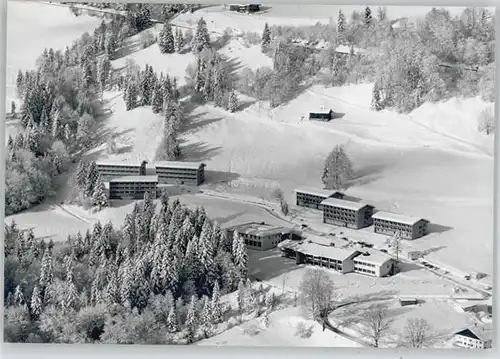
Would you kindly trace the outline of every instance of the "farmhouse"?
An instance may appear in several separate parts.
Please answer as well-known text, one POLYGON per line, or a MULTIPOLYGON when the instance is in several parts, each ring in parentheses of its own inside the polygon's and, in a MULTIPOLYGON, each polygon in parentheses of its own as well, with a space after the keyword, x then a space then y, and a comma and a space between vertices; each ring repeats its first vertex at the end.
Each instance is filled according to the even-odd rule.
POLYGON ((381 211, 379 211, 372 215, 374 226, 374 231, 377 233, 392 235, 398 233, 400 234, 402 239, 415 239, 423 236, 428 233, 428 223, 430 222, 424 219, 412 217, 381 211))
POLYGON ((296 194, 296 205, 299 206, 308 207, 316 209, 321 209, 320 203, 328 198, 336 198, 340 199, 344 198, 344 194, 340 192, 336 191, 320 189, 308 188, 301 188, 293 190, 296 194))
POLYGON ((232 11, 241 12, 252 13, 260 11, 260 4, 228 4, 229 10, 232 11))
POLYGON ((126 176, 138 176, 145 175, 146 171, 146 166, 147 162, 143 161, 142 163, 136 162, 129 162, 107 161, 97 161, 96 163, 97 169, 104 181, 114 178, 126 176))
POLYGON ((205 164, 198 162, 167 161, 166 161, 154 162, 159 183, 171 184, 192 185, 198 186, 204 182, 204 172, 205 164))
POLYGON ((321 204, 323 211, 323 222, 329 224, 358 229, 366 227, 372 224, 372 220, 371 218, 374 207, 367 204, 355 202, 334 198, 329 198, 321 202, 321 204))
POLYGON ((158 182, 158 176, 127 176, 111 179, 109 182, 109 199, 142 199, 145 193, 149 192, 152 198, 156 198, 156 189, 158 182))
POLYGON ((295 259, 297 264, 309 264, 332 269, 344 274, 354 272, 374 276, 384 276, 393 274, 393 270, 392 259, 388 256, 379 255, 374 252, 369 254, 372 258, 366 259, 366 252, 356 247, 352 247, 343 243, 336 243, 332 238, 328 238, 317 236, 309 236, 301 241, 297 241, 285 240, 278 245, 281 251, 282 256, 295 259))
POLYGON ((311 120, 327 122, 331 121, 333 117, 333 112, 330 108, 329 112, 313 112, 309 113, 309 120, 311 120))
POLYGON ((249 222, 251 223, 240 224, 226 228, 227 234, 228 236, 232 237, 235 231, 243 238, 247 248, 257 250, 266 250, 274 248, 282 241, 292 234, 290 230, 286 228, 278 226, 273 226, 265 223, 249 222))
POLYGON ((460 347, 474 349, 487 349, 492 348, 492 339, 493 335, 491 322, 487 324, 479 325, 475 325, 465 329, 459 331, 454 334, 453 340, 453 344, 460 347))

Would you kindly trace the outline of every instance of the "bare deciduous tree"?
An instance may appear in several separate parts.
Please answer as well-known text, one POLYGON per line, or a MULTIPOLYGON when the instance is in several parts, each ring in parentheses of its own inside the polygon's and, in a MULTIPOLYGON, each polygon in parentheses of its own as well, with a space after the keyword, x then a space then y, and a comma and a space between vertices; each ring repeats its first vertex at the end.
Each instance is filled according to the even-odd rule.
POLYGON ((487 135, 489 135, 493 133, 495 129, 495 118, 494 113, 492 109, 487 108, 482 111, 481 112, 478 119, 478 131, 483 132, 487 135))
POLYGON ((317 319, 325 315, 327 310, 331 308, 332 303, 334 296, 334 284, 330 277, 323 271, 319 269, 313 269, 307 271, 304 276, 300 285, 300 291, 303 303, 306 305, 311 312, 314 318, 317 319))
POLYGON ((377 305, 370 306, 364 316, 366 321, 366 325, 367 329, 365 334, 373 340, 373 344, 375 347, 379 347, 380 339, 384 337, 389 331, 394 320, 388 316, 388 306, 384 304, 375 304, 377 305))
POLYGON ((420 348, 424 347, 428 345, 432 342, 433 334, 432 328, 426 320, 422 319, 413 319, 408 320, 403 334, 404 346, 411 348, 420 348))
POLYGON ((396 260, 399 260, 399 256, 402 252, 401 239, 401 233, 397 232, 392 237, 388 239, 388 243, 391 249, 391 253, 395 255, 396 256, 396 260))

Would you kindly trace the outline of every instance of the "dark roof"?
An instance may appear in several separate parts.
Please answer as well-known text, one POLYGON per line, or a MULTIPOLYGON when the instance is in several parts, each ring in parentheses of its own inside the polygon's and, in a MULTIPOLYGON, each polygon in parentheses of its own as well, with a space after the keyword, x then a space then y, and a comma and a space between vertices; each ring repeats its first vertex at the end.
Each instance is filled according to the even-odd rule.
POLYGON ((476 336, 470 329, 465 329, 461 331, 460 331, 454 334, 467 337, 478 340, 482 340, 476 336))
POLYGON ((324 112, 320 113, 316 112, 310 112, 309 115, 310 118, 331 118, 332 112, 331 108, 329 112, 324 112))

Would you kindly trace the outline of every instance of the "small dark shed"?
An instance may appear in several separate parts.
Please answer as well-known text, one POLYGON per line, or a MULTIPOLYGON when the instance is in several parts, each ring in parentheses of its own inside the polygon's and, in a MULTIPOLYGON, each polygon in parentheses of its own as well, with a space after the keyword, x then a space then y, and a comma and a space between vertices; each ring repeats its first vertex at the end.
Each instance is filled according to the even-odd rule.
POLYGON ((402 299, 399 299, 400 306, 416 305, 420 303, 419 302, 418 299, 412 298, 406 298, 402 299))
POLYGON ((252 13, 260 11, 260 4, 229 4, 229 10, 231 11, 244 12, 248 13, 252 13))
POLYGON ((331 109, 329 112, 323 113, 310 113, 309 116, 309 120, 322 121, 328 122, 332 120, 333 115, 333 111, 331 109))

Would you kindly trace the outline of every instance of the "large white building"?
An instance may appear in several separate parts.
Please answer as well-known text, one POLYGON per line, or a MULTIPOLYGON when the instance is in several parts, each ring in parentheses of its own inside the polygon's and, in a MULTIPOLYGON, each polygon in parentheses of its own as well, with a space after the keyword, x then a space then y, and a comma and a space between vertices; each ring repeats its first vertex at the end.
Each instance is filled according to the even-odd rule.
POLYGON ((281 242, 290 235, 291 230, 280 226, 274 226, 269 224, 253 222, 233 226, 226 228, 227 234, 229 236, 233 236, 234 232, 237 231, 239 235, 243 238, 247 248, 257 250, 266 250, 274 248, 281 242))
POLYGON ((344 198, 344 194, 340 192, 333 190, 329 190, 314 188, 301 188, 293 190, 296 194, 296 206, 308 207, 316 209, 321 209, 321 202, 329 198, 336 198, 340 199, 344 198))
POLYGON ((374 228, 374 232, 377 233, 389 235, 393 235, 399 233, 402 239, 412 240, 424 236, 428 233, 428 227, 429 221, 425 219, 388 212, 383 211, 379 211, 372 215, 374 228))
POLYGON ((459 331, 455 333, 452 341, 454 345, 464 348, 475 349, 487 349, 492 348, 492 339, 493 335, 492 328, 492 323, 476 325, 464 329, 459 331))
POLYGON ((145 175, 146 165, 146 161, 139 162, 125 161, 119 161, 101 160, 96 162, 96 166, 99 173, 105 182, 110 179, 127 176, 136 176, 145 175))
POLYGON ((299 241, 287 239, 278 244, 283 256, 296 259, 297 264, 310 264, 333 269, 338 271, 344 274, 353 272, 378 277, 392 275, 394 271, 394 260, 388 255, 371 250, 367 250, 358 246, 354 246, 345 241, 338 240, 331 237, 310 235, 308 233, 307 238, 299 241))
POLYGON ((205 164, 200 162, 167 161, 158 161, 153 164, 160 183, 170 184, 191 185, 197 186, 203 183, 205 179, 205 174, 204 172, 205 164))

